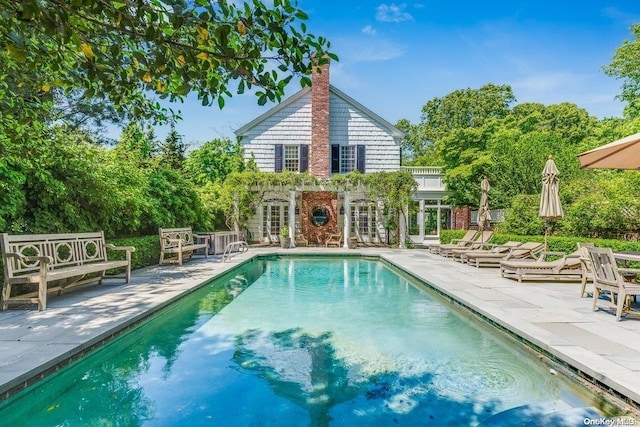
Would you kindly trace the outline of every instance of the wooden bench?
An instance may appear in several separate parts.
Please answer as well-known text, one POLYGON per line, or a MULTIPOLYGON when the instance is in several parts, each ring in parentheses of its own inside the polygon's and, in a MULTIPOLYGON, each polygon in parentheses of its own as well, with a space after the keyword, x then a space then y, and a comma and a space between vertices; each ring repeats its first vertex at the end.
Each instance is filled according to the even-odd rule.
POLYGON ((131 269, 131 254, 136 249, 132 247, 118 247, 105 243, 104 232, 85 233, 13 235, 1 233, 1 242, 5 281, 2 293, 2 310, 6 310, 10 303, 29 303, 38 304, 38 310, 46 310, 47 293, 56 291, 61 295, 64 289, 95 281, 100 285, 105 277, 123 277, 129 284, 131 269), (29 289, 27 293, 11 296, 12 286, 17 284, 37 284, 39 289, 35 292, 29 289), (126 260, 108 261, 106 249, 126 251, 126 260), (106 275, 107 270, 125 267, 124 275, 106 275))
POLYGON ((210 236, 194 234, 189 226, 185 228, 159 228, 161 251, 159 264, 168 263, 175 263, 182 265, 184 257, 190 258, 197 249, 204 249, 204 255, 208 258, 208 253, 210 236), (197 238, 203 239, 203 243, 198 243, 197 238), (176 255, 170 257, 164 258, 168 255, 176 255))

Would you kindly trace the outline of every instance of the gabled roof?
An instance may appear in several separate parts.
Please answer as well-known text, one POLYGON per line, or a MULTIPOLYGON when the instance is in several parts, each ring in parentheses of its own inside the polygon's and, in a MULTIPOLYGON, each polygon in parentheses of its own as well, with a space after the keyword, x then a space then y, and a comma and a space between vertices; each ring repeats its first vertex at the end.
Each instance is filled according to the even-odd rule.
MULTIPOLYGON (((390 135, 395 138, 402 138, 405 134, 387 121, 366 107, 336 88, 330 84, 330 93, 340 98, 350 105, 364 114, 388 130, 390 135)), ((244 135, 255 126, 261 123, 281 110, 294 103, 309 93, 312 89, 308 87, 299 91, 295 94, 280 103, 248 123, 237 129, 234 133, 238 136, 244 135)))

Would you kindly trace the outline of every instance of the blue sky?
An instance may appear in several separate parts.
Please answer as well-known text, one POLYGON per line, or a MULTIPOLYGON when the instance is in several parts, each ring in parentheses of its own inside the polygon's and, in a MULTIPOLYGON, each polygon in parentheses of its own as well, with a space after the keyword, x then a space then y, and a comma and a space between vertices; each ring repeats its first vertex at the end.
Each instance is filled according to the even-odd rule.
MULTIPOLYGON (((616 48, 631 37, 630 25, 640 22, 640 3, 636 0, 531 1, 423 0, 415 2, 397 2, 365 0, 299 0, 299 6, 309 14, 308 32, 328 38, 341 61, 331 63, 331 81, 333 85, 393 124, 403 117, 418 124, 423 104, 436 97, 442 97, 457 89, 478 88, 487 83, 511 85, 518 102, 537 102, 548 105, 571 101, 598 118, 621 116, 623 104, 614 98, 620 93, 621 82, 604 74, 600 68, 610 63, 616 48)), ((183 120, 176 127, 185 142, 194 145, 215 138, 234 137, 233 131, 275 105, 258 106, 256 97, 248 93, 228 99, 225 108, 203 107, 195 97, 170 107, 182 110, 183 120)), ((286 89, 289 96, 301 89, 296 80, 286 89)), ((158 128, 156 134, 162 140, 166 135, 166 129, 158 128)), ((108 136, 117 138, 120 132, 112 130, 108 136)))

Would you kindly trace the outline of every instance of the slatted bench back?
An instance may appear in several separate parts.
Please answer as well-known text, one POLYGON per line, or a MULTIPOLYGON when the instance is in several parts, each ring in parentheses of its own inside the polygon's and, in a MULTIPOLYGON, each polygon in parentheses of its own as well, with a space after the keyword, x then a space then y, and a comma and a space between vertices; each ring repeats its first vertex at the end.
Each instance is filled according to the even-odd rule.
POLYGON ((186 246, 198 243, 194 239, 194 234, 191 228, 187 227, 188 228, 159 228, 160 239, 162 246, 162 250, 167 250, 178 247, 178 241, 170 241, 173 240, 178 239, 182 240, 182 246, 186 246))
POLYGON ((49 256, 54 261, 48 265, 49 270, 70 266, 79 266, 95 262, 107 261, 104 236, 104 232, 93 232, 89 233, 47 234, 23 235, 10 235, 6 233, 2 233, 2 248, 6 277, 10 278, 39 271, 39 262, 25 262, 13 257, 6 257, 5 254, 12 252, 27 256, 49 256))

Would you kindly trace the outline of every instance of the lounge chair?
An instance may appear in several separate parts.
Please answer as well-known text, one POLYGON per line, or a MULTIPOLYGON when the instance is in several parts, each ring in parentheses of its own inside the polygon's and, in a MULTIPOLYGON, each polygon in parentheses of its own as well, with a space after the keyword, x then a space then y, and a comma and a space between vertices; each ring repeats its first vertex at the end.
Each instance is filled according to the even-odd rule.
POLYGON ((467 230, 464 236, 460 239, 454 239, 448 244, 443 244, 435 243, 429 245, 429 249, 430 253, 436 254, 440 253, 440 247, 454 244, 459 246, 457 247, 464 247, 471 243, 474 239, 478 232, 477 230, 467 230))
POLYGON ((544 250, 544 243, 534 242, 526 242, 521 245, 511 249, 506 254, 502 253, 494 253, 480 254, 477 256, 470 256, 467 261, 469 265, 473 265, 476 267, 499 267, 501 261, 510 260, 531 259, 536 260, 538 254, 544 250))
MULTIPOLYGON (((502 246, 485 241, 484 238, 492 239, 493 232, 482 232, 490 234, 482 236, 476 241, 468 247, 462 248, 456 248, 448 252, 448 256, 450 254, 454 261, 465 263, 466 262, 466 258, 465 254, 470 252, 487 253, 494 250, 498 252, 497 246, 502 246)), ((501 251, 506 252, 510 249, 506 248, 501 251)))
POLYGON ((592 310, 596 310, 600 295, 604 291, 610 292, 610 296, 611 302, 614 302, 617 296, 616 311, 616 321, 619 321, 623 312, 627 313, 631 312, 630 307, 630 297, 640 295, 640 284, 626 281, 622 273, 625 272, 640 272, 639 270, 618 268, 617 264, 612 251, 610 248, 603 248, 589 247, 587 249, 593 268, 593 281, 594 285, 592 310))
POLYGON ((569 255, 562 252, 542 252, 536 260, 504 260, 500 262, 500 268, 502 277, 517 279, 519 283, 525 280, 557 280, 582 281, 582 271, 580 259, 581 250, 577 250, 569 255), (547 259, 552 256, 559 256, 559 258, 551 261, 547 259))
POLYGON ((475 262, 476 259, 486 255, 492 256, 494 254, 501 254, 505 255, 512 249, 522 245, 522 243, 518 241, 509 241, 502 244, 486 244, 480 249, 469 250, 460 252, 456 250, 454 254, 454 260, 464 263, 475 262))
POLYGON ((325 242, 325 246, 327 247, 332 246, 341 247, 342 245, 342 233, 338 233, 336 234, 329 234, 325 242))
POLYGON ((473 241, 467 242, 461 247, 456 244, 446 245, 441 245, 439 254, 446 257, 453 257, 454 250, 459 250, 464 249, 481 248, 485 242, 487 244, 493 235, 493 231, 486 230, 481 232, 476 235, 473 241))

